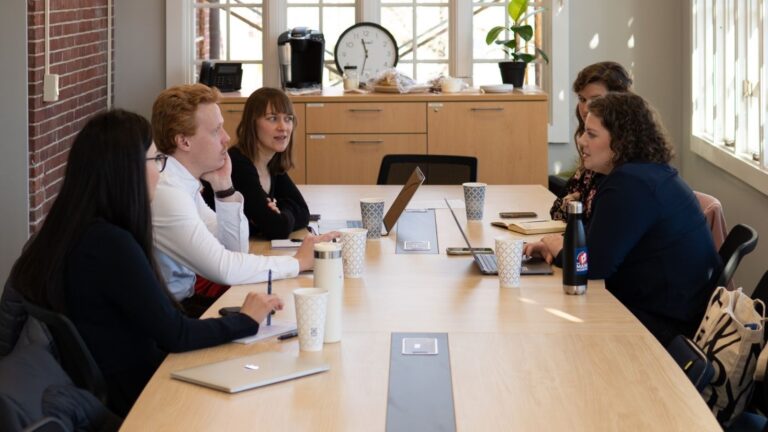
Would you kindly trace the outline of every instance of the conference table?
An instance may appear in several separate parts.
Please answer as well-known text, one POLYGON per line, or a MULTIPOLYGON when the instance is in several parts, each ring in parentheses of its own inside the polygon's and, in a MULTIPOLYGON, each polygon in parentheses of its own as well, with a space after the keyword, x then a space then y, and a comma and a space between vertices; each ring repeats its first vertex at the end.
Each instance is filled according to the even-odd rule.
MULTIPOLYGON (((481 275, 470 256, 446 256, 445 247, 464 246, 462 237, 442 199, 463 200, 462 186, 425 186, 419 188, 409 207, 434 207, 440 254, 396 254, 396 233, 366 243, 366 276, 344 281, 342 340, 316 353, 299 352, 297 338, 281 341, 272 339, 248 345, 233 344, 168 356, 150 381, 123 424, 124 431, 198 430, 203 431, 380 431, 386 428, 390 340, 392 332, 440 332, 448 334, 456 429, 460 431, 514 431, 567 430, 572 431, 633 430, 693 431, 721 429, 691 382, 641 323, 597 281, 590 281, 586 296, 564 295, 559 268, 550 276, 523 276, 520 288, 500 288, 497 276, 481 275), (235 394, 227 394, 170 378, 172 371, 267 351, 319 357, 330 365, 330 371, 235 394)), ((463 207, 456 212, 474 247, 494 247, 494 238, 520 236, 531 242, 541 236, 524 236, 490 225, 500 211, 533 211, 546 218, 554 196, 539 184, 487 187, 484 221, 467 221, 463 207)), ((300 185, 311 212, 329 219, 360 218, 359 198, 383 197, 389 206, 401 188, 397 186, 300 185)), ((311 271, 292 279, 275 281, 272 290, 286 301, 286 308, 277 315, 281 319, 295 319, 291 290, 314 285, 311 271)), ((215 317, 220 307, 240 305, 248 291, 265 291, 266 283, 231 287, 203 317, 215 317)), ((251 252, 262 254, 292 254, 285 250, 270 250, 269 241, 251 241, 251 252)))

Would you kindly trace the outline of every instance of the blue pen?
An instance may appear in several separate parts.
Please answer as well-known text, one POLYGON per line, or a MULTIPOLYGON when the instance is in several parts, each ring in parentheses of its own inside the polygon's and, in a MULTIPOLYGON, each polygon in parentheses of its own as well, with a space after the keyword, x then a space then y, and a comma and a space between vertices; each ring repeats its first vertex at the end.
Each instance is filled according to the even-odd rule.
MULTIPOLYGON (((270 295, 272 294, 272 270, 270 269, 268 273, 268 279, 267 294, 270 295)), ((270 311, 270 312, 267 316, 267 326, 271 326, 271 315, 272 311, 270 311)))

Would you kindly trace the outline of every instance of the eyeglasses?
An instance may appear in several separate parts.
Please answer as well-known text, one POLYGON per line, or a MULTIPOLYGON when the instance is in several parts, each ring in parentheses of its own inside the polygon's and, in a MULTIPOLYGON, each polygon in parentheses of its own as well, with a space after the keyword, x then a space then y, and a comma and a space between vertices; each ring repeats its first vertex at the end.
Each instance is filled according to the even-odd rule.
POLYGON ((168 155, 160 153, 158 153, 153 157, 145 159, 148 161, 153 161, 156 165, 158 172, 163 172, 166 166, 167 161, 168 159, 168 155))

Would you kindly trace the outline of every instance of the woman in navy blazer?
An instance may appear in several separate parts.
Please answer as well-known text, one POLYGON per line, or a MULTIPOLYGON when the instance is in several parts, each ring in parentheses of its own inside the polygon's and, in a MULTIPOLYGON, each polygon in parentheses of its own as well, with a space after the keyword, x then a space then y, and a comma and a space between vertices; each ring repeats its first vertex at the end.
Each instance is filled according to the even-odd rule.
MULTIPOLYGON (((712 289, 708 283, 711 274, 722 265, 703 214, 692 191, 669 163, 672 157, 672 149, 663 127, 657 120, 654 112, 641 97, 630 93, 610 93, 589 103, 584 132, 579 142, 585 167, 606 176, 600 184, 594 202, 592 218, 587 229, 588 275, 590 279, 605 279, 606 286, 664 345, 677 334, 693 335, 699 323, 712 289)), ((527 246, 526 253, 541 256, 550 261, 557 260, 562 248, 562 236, 549 236, 527 246)))

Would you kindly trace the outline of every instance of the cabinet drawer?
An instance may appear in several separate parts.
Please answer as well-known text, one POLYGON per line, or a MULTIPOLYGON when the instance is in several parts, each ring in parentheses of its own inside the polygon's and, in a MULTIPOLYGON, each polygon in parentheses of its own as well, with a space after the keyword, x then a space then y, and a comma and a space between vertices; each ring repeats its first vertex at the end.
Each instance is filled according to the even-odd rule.
POLYGON ((407 134, 331 135, 307 134, 307 184, 375 184, 376 182, 381 161, 384 155, 401 153, 426 154, 426 143, 427 139, 425 134, 407 134))
POLYGON ((306 110, 307 119, 306 123, 307 133, 426 133, 426 102, 414 102, 396 103, 382 102, 380 103, 306 103, 306 110))

